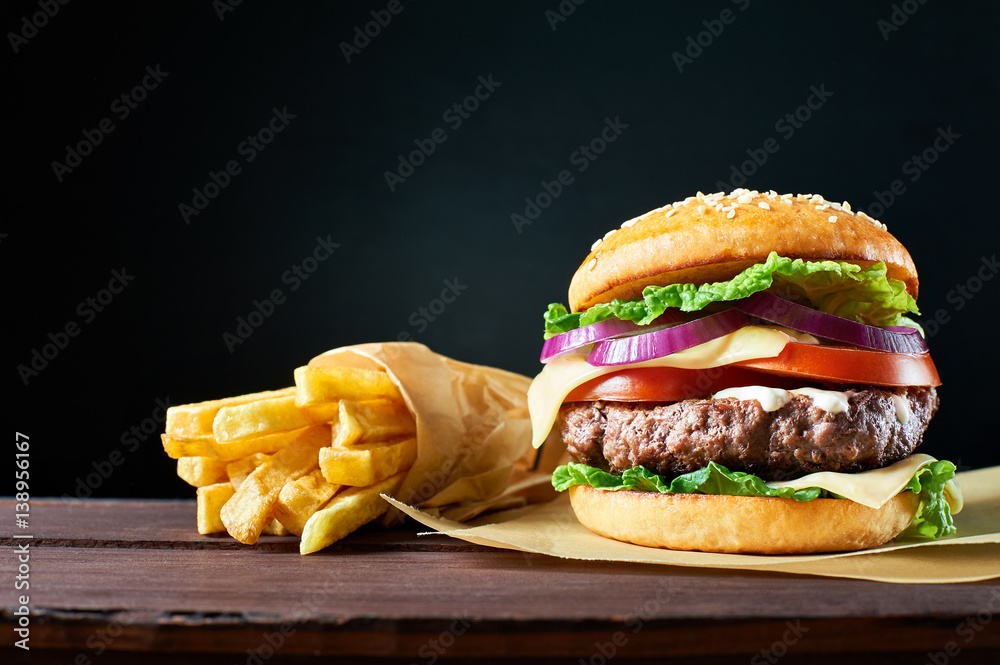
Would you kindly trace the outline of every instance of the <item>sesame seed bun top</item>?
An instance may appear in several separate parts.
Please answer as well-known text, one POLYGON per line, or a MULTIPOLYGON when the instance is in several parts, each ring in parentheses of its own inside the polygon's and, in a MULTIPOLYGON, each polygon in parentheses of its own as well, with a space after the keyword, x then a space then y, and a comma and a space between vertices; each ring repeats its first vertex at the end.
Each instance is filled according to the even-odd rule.
POLYGON ((598 241, 571 280, 568 301, 573 311, 581 311, 599 303, 640 297, 644 286, 678 283, 702 283, 728 280, 752 264, 763 262, 771 251, 790 258, 848 261, 866 267, 882 260, 887 265, 888 277, 901 280, 915 299, 918 291, 918 277, 910 253, 886 229, 885 225, 848 205, 827 201, 818 195, 795 195, 737 189, 730 193, 699 194, 627 221, 598 241))

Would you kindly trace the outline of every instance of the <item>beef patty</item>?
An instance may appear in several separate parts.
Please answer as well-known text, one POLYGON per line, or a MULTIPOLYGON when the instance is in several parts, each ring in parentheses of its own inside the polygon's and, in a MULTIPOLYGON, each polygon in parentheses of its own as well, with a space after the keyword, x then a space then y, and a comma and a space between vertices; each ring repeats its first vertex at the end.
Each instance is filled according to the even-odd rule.
POLYGON ((896 389, 868 388, 849 391, 848 411, 840 413, 827 412, 815 406, 808 396, 796 395, 780 409, 767 413, 756 400, 718 399, 694 399, 668 403, 628 402, 575 402, 564 405, 559 413, 559 426, 572 460, 617 473, 638 465, 668 478, 702 468, 711 461, 770 480, 787 480, 815 471, 855 472, 886 466, 909 456, 921 440, 924 432, 939 403, 935 388, 913 387, 896 389), (898 419, 894 393, 905 399, 910 411, 905 423, 898 419))

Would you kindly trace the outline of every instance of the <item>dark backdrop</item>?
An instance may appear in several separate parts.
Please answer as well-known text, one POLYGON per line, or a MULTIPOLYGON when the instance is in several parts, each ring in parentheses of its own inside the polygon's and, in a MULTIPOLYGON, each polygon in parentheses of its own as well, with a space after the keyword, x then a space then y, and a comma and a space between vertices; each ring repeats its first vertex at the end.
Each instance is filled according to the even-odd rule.
POLYGON ((177 404, 290 385, 294 368, 323 350, 352 343, 410 338, 457 359, 535 374, 545 304, 564 299, 569 279, 595 239, 634 215, 694 193, 736 186, 822 194, 876 214, 910 250, 920 271, 920 304, 943 385, 941 409, 923 449, 971 468, 1000 463, 996 377, 997 215, 994 203, 998 147, 998 9, 994 3, 890 2, 797 3, 754 0, 676 3, 548 2, 328 2, 68 3, 37 1, 4 3, 7 193, 0 249, 8 294, 15 300, 4 325, 10 388, 3 411, 9 427, 31 436, 35 495, 192 496, 158 445, 160 402, 177 404), (609 142, 589 157, 579 151, 608 128, 609 142), (566 169, 573 182, 552 185, 566 169))

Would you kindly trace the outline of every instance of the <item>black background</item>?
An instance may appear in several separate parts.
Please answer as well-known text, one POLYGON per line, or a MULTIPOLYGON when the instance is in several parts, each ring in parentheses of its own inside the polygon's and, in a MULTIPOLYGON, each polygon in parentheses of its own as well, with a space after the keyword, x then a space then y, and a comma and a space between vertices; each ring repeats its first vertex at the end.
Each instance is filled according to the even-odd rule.
POLYGON ((68 3, 34 32, 22 23, 40 11, 37 1, 4 3, 7 192, 0 253, 12 309, 4 307, 9 392, 3 411, 11 429, 31 435, 34 495, 191 496, 152 433, 139 445, 127 431, 153 422, 158 399, 177 404, 291 385, 293 369, 324 349, 408 336, 457 359, 535 374, 545 304, 565 299, 569 279, 594 240, 632 216, 695 193, 733 187, 733 169, 750 171, 749 188, 816 193, 877 214, 910 250, 919 269, 922 320, 941 316, 942 325, 929 325, 931 350, 944 381, 941 408, 922 449, 968 468, 999 464, 995 308, 1000 286, 991 263, 997 250, 998 9, 994 3, 784 2, 613 3, 589 0, 555 21, 560 2, 411 2, 347 61, 342 49, 386 2, 244 2, 220 15, 220 3, 68 3), (222 338, 276 288, 285 301, 232 352, 222 338), (391 192, 384 175, 439 127, 448 138, 391 192), (243 168, 188 225, 179 211, 231 159, 243 168), (566 168, 575 178, 531 224, 516 228, 511 218, 566 168), (52 166, 108 117, 115 128, 60 183, 52 166), (285 108, 295 118, 248 164, 237 147, 285 108), (570 155, 599 135, 607 119, 623 122, 621 134, 581 173, 570 155), (281 276, 312 253, 320 237, 340 245, 295 291, 281 276), (26 385, 19 369, 73 321, 80 330, 26 385), (135 277, 91 322, 77 308, 107 286, 115 269, 135 277), (457 128, 442 115, 476 90, 480 76, 497 82, 495 90, 457 128), (147 66, 167 74, 123 120, 111 103, 143 81, 147 66), (759 166, 746 161, 772 136, 780 147, 759 166), (777 121, 796 110, 810 117, 791 132, 777 121), (454 302, 438 307, 447 280, 460 286, 454 302), (800 109, 816 88, 829 97, 815 110, 800 109), (924 172, 907 161, 929 149, 934 162, 924 172), (942 153, 932 149, 940 131, 956 136, 942 153), (11 32, 33 35, 13 50, 11 32), (679 69, 674 52, 692 55, 679 69), (432 322, 419 308, 437 310, 432 322))

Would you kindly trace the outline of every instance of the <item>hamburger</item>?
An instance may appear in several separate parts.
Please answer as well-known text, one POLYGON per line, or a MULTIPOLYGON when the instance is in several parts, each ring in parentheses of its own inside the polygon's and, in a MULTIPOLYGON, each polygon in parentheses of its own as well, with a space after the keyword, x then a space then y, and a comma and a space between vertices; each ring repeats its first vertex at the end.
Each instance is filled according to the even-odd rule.
POLYGON ((696 195, 628 220, 597 241, 569 283, 569 307, 552 303, 545 314, 544 368, 528 390, 535 447, 551 434, 563 440, 570 461, 554 470, 554 488, 568 492, 577 519, 599 535, 646 546, 715 552, 778 554, 857 550, 880 546, 899 535, 939 539, 956 533, 951 514, 962 507, 953 463, 915 452, 938 406, 939 376, 915 319, 919 279, 910 254, 879 220, 822 196, 741 190, 696 195))

